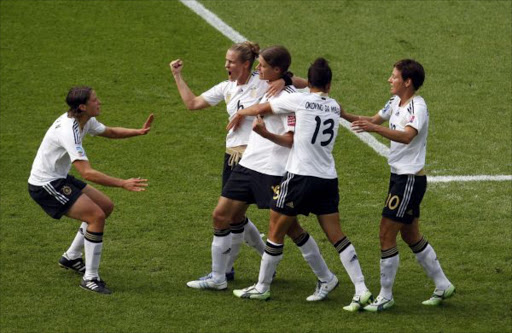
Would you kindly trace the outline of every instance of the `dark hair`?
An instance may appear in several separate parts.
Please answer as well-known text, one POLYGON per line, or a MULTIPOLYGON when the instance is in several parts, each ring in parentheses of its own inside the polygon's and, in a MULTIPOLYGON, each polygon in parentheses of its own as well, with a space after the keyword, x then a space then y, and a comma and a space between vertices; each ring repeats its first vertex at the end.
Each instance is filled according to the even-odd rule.
POLYGON ((289 74, 288 69, 291 64, 291 56, 289 52, 285 47, 278 45, 275 46, 267 47, 260 52, 260 54, 267 63, 272 67, 278 67, 281 71, 281 75, 288 74, 292 76, 294 75, 290 73, 289 74))
POLYGON ((308 70, 308 82, 311 87, 320 88, 324 88, 331 82, 332 78, 332 72, 327 60, 321 57, 315 60, 313 64, 311 64, 308 70))
POLYGON ((250 69, 252 68, 253 64, 259 53, 260 48, 258 44, 250 41, 245 41, 245 42, 233 44, 229 49, 230 50, 238 52, 240 60, 243 62, 248 61, 250 62, 250 69))
POLYGON ((85 86, 79 86, 75 87, 72 87, 69 91, 66 98, 66 102, 69 107, 68 112, 70 112, 72 117, 79 115, 82 111, 78 108, 82 104, 86 104, 90 98, 93 90, 91 87, 85 86))
POLYGON ((423 83, 425 78, 425 74, 423 66, 418 62, 412 59, 402 59, 395 63, 394 66, 401 74, 402 78, 404 81, 410 78, 412 80, 413 86, 415 91, 421 87, 423 83))

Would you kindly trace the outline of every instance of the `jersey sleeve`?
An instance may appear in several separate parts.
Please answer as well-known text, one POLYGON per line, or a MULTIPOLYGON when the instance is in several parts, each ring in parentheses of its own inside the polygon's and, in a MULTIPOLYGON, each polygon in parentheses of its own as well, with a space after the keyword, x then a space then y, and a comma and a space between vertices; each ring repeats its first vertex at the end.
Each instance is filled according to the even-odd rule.
POLYGON ((93 136, 94 136, 98 135, 102 133, 106 130, 106 126, 98 121, 97 121, 95 117, 92 117, 88 122, 88 126, 87 133, 93 136))
POLYGON ((295 93, 287 94, 289 93, 282 93, 279 97, 269 100, 270 105, 273 113, 278 114, 285 114, 295 112, 298 108, 300 104, 301 99, 301 94, 295 93))
POLYGON ((392 97, 392 98, 388 100, 388 101, 385 105, 378 113, 378 114, 381 118, 385 120, 389 120, 391 116, 392 112, 392 105, 395 99, 395 96, 392 97))
POLYGON ((414 109, 414 113, 410 116, 405 126, 410 126, 414 128, 419 132, 420 132, 423 127, 427 124, 428 116, 428 111, 425 104, 416 104, 414 109))
POLYGON ((65 149, 69 156, 72 163, 76 160, 88 160, 86 153, 82 145, 82 140, 79 131, 77 122, 76 125, 62 130, 59 134, 59 141, 61 146, 65 149))
POLYGON ((216 85, 208 90, 204 92, 200 95, 206 102, 212 106, 216 105, 225 99, 225 90, 228 82, 224 81, 216 85))

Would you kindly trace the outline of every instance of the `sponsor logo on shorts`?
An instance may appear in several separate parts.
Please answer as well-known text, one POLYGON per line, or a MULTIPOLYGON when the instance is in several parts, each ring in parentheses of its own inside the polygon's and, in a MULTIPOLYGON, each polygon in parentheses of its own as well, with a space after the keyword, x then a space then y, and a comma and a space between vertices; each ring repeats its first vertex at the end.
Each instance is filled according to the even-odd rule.
POLYGON ((63 186, 61 190, 61 192, 65 195, 69 196, 72 192, 72 191, 71 187, 67 186, 63 186))
POLYGON ((413 215, 413 210, 411 209, 407 211, 406 214, 409 215, 413 215))
POLYGON ((291 208, 294 208, 294 203, 293 202, 289 202, 285 204, 287 206, 291 208))

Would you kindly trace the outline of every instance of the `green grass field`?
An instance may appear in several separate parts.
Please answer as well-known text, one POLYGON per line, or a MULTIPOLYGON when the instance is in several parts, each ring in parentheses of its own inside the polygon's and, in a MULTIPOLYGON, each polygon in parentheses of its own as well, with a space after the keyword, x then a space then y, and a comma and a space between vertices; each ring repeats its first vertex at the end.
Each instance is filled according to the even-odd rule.
MULTIPOLYGON (((341 307, 349 303, 354 290, 332 246, 327 242, 313 216, 300 221, 316 239, 327 262, 340 280, 340 286, 325 302, 310 305, 304 299, 314 291, 315 278, 291 241, 287 241, 270 302, 241 301, 230 291, 256 282, 260 258, 245 246, 236 264, 237 276, 227 292, 205 292, 188 289, 184 283, 210 270, 211 214, 219 196, 226 118, 222 105, 201 112, 186 112, 167 67, 171 59, 184 59, 184 77, 197 95, 227 77, 223 68, 225 51, 232 43, 178 1, 0 1, 0 332, 512 332, 512 225, 511 182, 459 182, 430 184, 422 208, 422 230, 436 250, 446 274, 457 287, 457 295, 438 308, 426 308, 420 304, 435 288, 404 243, 400 242, 401 264, 394 287, 395 308, 382 314, 346 313, 341 307), (103 103, 100 121, 111 126, 140 127, 151 111, 156 118, 150 135, 121 141, 87 137, 84 144, 93 167, 116 177, 149 177, 151 187, 144 194, 97 186, 114 200, 116 207, 106 226, 101 274, 115 293, 105 298, 79 289, 79 276, 58 268, 57 261, 74 236, 79 224, 68 219, 53 221, 31 200, 27 192, 27 180, 35 153, 48 127, 66 109, 64 98, 70 86, 87 84, 94 87, 103 103)), ((350 112, 372 115, 388 100, 390 90, 386 81, 396 59, 413 57, 424 64, 428 76, 420 94, 426 99, 431 116, 427 168, 430 175, 512 174, 511 140, 512 86, 512 1, 248 1, 203 1, 204 5, 240 33, 263 46, 283 43, 293 54, 292 72, 304 78, 308 64, 321 55, 330 60, 335 75, 332 94, 350 112)), ((342 224, 357 250, 368 285, 376 295, 379 290, 379 254, 378 223, 389 177, 387 162, 349 132, 340 128, 335 154, 340 182, 342 224)), ((261 231, 267 233, 268 212, 251 208, 249 214, 261 231)))

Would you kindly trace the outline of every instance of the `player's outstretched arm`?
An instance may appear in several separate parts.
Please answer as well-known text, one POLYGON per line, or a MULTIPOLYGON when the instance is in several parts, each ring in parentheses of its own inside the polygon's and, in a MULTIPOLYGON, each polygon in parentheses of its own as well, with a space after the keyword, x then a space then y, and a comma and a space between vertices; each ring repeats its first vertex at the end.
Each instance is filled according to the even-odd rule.
POLYGON ((85 160, 74 160, 73 165, 81 175, 83 179, 105 186, 116 187, 120 187, 125 189, 129 191, 136 191, 134 192, 144 191, 147 186, 147 179, 137 178, 123 179, 112 177, 94 169, 90 165, 89 161, 85 160))
POLYGON ((271 105, 267 102, 268 103, 257 104, 249 107, 245 109, 238 110, 236 114, 231 117, 230 121, 226 127, 227 131, 233 128, 236 129, 241 123, 245 116, 253 116, 265 114, 272 113, 271 105))
POLYGON ((115 139, 120 139, 125 138, 142 135, 146 135, 150 131, 152 123, 154 119, 154 115, 151 113, 143 125, 143 127, 139 129, 134 129, 119 127, 106 127, 105 131, 98 136, 100 136, 115 139))
POLYGON ((371 117, 366 116, 356 115, 348 113, 342 108, 341 111, 341 117, 346 120, 352 123, 353 122, 359 120, 365 120, 378 125, 382 124, 385 120, 384 119, 380 117, 378 113, 371 117))
POLYGON ((356 133, 365 132, 374 132, 392 141, 393 141, 405 144, 409 144, 419 132, 416 129, 410 126, 406 126, 403 131, 399 130, 393 130, 387 127, 375 124, 371 122, 364 119, 360 119, 352 122, 352 128, 356 133))
POLYGON ((210 106, 201 96, 196 96, 191 90, 183 78, 181 73, 183 66, 183 60, 177 59, 172 61, 169 65, 177 86, 178 90, 183 101, 188 110, 196 110, 206 108, 210 106))

